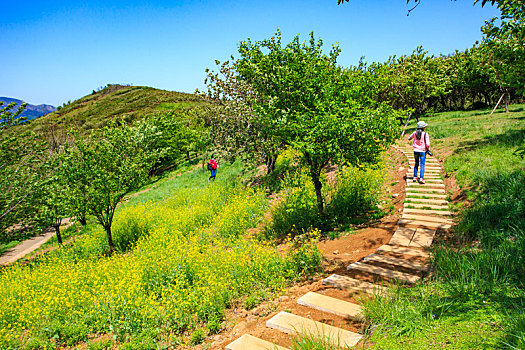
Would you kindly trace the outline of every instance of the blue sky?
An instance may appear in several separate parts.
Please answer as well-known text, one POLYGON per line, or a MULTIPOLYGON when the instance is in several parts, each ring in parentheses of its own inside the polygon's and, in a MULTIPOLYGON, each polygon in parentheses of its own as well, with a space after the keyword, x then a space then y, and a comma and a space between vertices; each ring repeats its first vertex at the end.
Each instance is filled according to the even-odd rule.
POLYGON ((485 20, 498 15, 497 9, 490 6, 473 5, 473 0, 425 0, 407 17, 407 10, 411 7, 403 0, 355 0, 338 6, 336 0, 235 1, 231 0, 171 1, 112 0, 82 1, 2 1, 0 20, 0 68, 0 96, 19 98, 33 104, 51 104, 57 106, 69 100, 75 100, 108 83, 125 83, 191 93, 204 87, 205 67, 215 68, 214 59, 224 60, 237 52, 237 42, 248 39, 261 40, 271 36, 279 26, 285 43, 298 33, 304 41, 310 32, 323 39, 327 52, 333 43, 339 43, 342 51, 338 62, 344 66, 355 65, 362 55, 369 61, 383 61, 392 55, 410 54, 420 44, 432 54, 448 54, 471 47, 481 36, 480 28, 485 20))

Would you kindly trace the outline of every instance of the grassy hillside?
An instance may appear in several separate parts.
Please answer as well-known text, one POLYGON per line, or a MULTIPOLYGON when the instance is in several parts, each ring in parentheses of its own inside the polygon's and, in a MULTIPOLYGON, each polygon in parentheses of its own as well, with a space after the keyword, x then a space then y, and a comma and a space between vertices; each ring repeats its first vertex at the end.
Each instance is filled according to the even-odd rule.
POLYGON ((243 166, 222 164, 216 182, 207 183, 208 173, 196 168, 180 175, 174 173, 137 193, 122 205, 115 218, 114 235, 119 252, 110 257, 103 255, 106 244, 103 229, 93 225, 88 226, 73 244, 51 252, 28 265, 5 268, 0 275, 0 295, 3 301, 0 311, 0 349, 55 349, 87 344, 89 349, 110 348, 115 343, 122 349, 145 349, 172 348, 178 345, 195 345, 221 330, 224 317, 224 309, 249 298, 261 301, 279 294, 288 283, 301 276, 305 269, 317 266, 321 260, 314 241, 291 247, 286 254, 266 242, 243 237, 246 229, 255 226, 262 218, 269 202, 263 192, 246 188, 236 184, 243 166))
POLYGON ((57 111, 20 126, 15 130, 20 131, 31 130, 40 133, 50 126, 61 128, 75 126, 82 132, 92 129, 97 129, 106 125, 110 117, 129 122, 158 112, 175 111, 186 111, 204 104, 201 98, 195 95, 191 94, 161 90, 149 87, 134 86, 109 85, 104 89, 59 107, 57 111))
POLYGON ((434 247, 432 275, 424 282, 411 288, 400 288, 392 299, 377 298, 368 303, 366 313, 371 319, 373 332, 370 342, 378 349, 484 349, 488 348, 525 349, 525 279, 525 160, 514 152, 525 144, 525 105, 515 105, 510 107, 510 113, 496 113, 490 116, 490 110, 442 113, 425 120, 429 125, 428 130, 435 153, 443 161, 447 176, 446 181, 457 212, 455 229, 451 234, 439 236, 434 247))

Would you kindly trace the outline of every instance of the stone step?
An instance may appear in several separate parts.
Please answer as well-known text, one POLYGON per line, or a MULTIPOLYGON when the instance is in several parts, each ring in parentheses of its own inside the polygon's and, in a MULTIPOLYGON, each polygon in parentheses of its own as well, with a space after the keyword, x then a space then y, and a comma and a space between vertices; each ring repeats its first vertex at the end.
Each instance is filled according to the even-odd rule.
POLYGON ((452 212, 451 211, 439 210, 425 209, 407 208, 405 207, 402 213, 419 214, 425 215, 430 214, 434 214, 446 216, 451 216, 452 212))
POLYGON ((407 181, 407 187, 416 187, 435 188, 439 188, 444 189, 445 187, 445 185, 441 183, 430 183, 428 182, 424 184, 420 184, 419 182, 407 181))
POLYGON ((371 261, 390 264, 407 268, 414 270, 421 271, 428 271, 428 265, 421 264, 412 262, 407 260, 389 256, 387 255, 383 255, 374 253, 364 258, 363 261, 371 261))
POLYGON ((381 294, 387 291, 387 287, 371 283, 348 277, 335 274, 332 275, 324 279, 323 280, 323 285, 329 285, 341 289, 352 290, 369 293, 370 294, 381 294))
POLYGON ((362 308, 358 304, 352 303, 346 301, 331 297, 321 294, 313 292, 309 292, 297 300, 298 304, 312 308, 321 311, 334 314, 350 319, 362 319, 362 308))
POLYGON ((430 228, 425 228, 419 227, 416 231, 409 246, 410 247, 427 248, 431 246, 435 234, 435 230, 430 228))
POLYGON ((245 333, 244 335, 226 346, 225 349, 228 350, 266 350, 270 349, 275 350, 288 350, 288 348, 282 347, 272 343, 250 335, 245 333))
POLYGON ((451 228, 451 225, 449 224, 432 222, 415 220, 401 219, 398 221, 398 225, 406 227, 420 227, 432 229, 440 229, 447 230, 451 228))
MULTIPOLYGON (((425 161, 425 167, 427 166, 440 167, 440 163, 436 161, 429 161, 428 159, 426 160, 425 161)), ((415 164, 415 159, 413 158, 407 157, 409 161, 410 164, 415 164)))
POLYGON ((408 197, 410 198, 406 198, 405 203, 424 203, 437 205, 441 205, 441 204, 445 205, 449 203, 449 202, 445 200, 433 199, 428 199, 420 198, 408 197))
POLYGON ((447 196, 448 195, 442 194, 425 193, 407 192, 406 195, 407 199, 424 197, 440 199, 442 199, 446 200, 447 196))
POLYGON ((401 227, 396 230, 389 243, 389 244, 394 245, 405 246, 409 246, 413 236, 415 233, 416 229, 414 228, 401 227))
MULTIPOLYGON (((429 176, 442 176, 441 170, 435 169, 425 169, 424 176, 424 177, 429 176)), ((411 175, 413 175, 414 170, 413 167, 409 167, 408 171, 407 172, 411 175)), ((418 177, 420 174, 420 169, 418 169, 418 173, 417 171, 418 177)))
POLYGON ((442 210, 440 209, 447 210, 450 208, 446 205, 437 205, 421 203, 406 203, 405 201, 404 206, 406 208, 424 208, 435 209, 442 210))
MULTIPOLYGON (((425 176, 425 182, 428 184, 432 184, 443 183, 443 180, 438 178, 433 178, 431 177, 429 178, 426 173, 425 176)), ((414 183, 412 176, 408 177, 407 178, 407 182, 411 182, 414 183)), ((416 181, 415 183, 417 183, 416 181)))
POLYGON ((436 222, 436 223, 453 224, 452 220, 445 218, 436 216, 424 215, 404 214, 403 213, 402 218, 403 219, 416 220, 421 221, 436 222))
POLYGON ((428 194, 442 195, 446 195, 446 191, 443 189, 429 188, 419 187, 421 188, 413 187, 407 187, 405 190, 407 195, 414 195, 425 196, 428 194))
POLYGON ((416 256, 427 258, 431 255, 428 252, 411 248, 401 246, 397 246, 388 244, 386 245, 380 246, 377 250, 379 251, 388 252, 407 255, 416 256))
POLYGON ((325 339, 332 345, 342 347, 351 347, 356 345, 361 339, 362 335, 339 328, 299 316, 283 311, 281 311, 265 323, 267 327, 279 330, 288 334, 307 334, 316 337, 321 337, 325 339))
MULTIPOLYGON (((443 178, 441 174, 431 173, 430 174, 426 172, 425 172, 424 176, 425 180, 426 181, 431 179, 440 180, 443 178)), ((410 181, 414 180, 413 179, 413 173, 407 173, 406 176, 406 178, 410 181)), ((415 177, 419 177, 419 173, 418 175, 415 177)))
POLYGON ((417 282, 421 278, 418 276, 405 273, 380 267, 372 265, 359 262, 354 262, 347 267, 347 270, 357 270, 371 273, 400 281, 411 283, 417 282))
MULTIPOLYGON (((426 163, 425 166, 425 173, 428 171, 437 171, 441 172, 441 166, 438 164, 430 164, 426 163)), ((409 161, 409 168, 413 173, 413 169, 415 166, 415 162, 411 161, 409 161)), ((419 164, 418 169, 419 172, 421 167, 421 166, 419 164)))

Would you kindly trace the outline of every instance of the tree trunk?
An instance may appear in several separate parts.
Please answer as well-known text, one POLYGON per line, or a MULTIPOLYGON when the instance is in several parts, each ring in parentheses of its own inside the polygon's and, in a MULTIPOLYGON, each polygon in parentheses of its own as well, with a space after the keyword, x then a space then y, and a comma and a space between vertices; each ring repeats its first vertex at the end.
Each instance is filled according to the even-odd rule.
POLYGON ((63 243, 60 231, 60 223, 58 224, 53 225, 53 227, 54 227, 57 238, 57 240, 59 244, 63 244, 63 243))
POLYGON ((510 93, 507 89, 505 93, 506 94, 505 99, 505 112, 508 113, 509 111, 509 107, 508 109, 510 97, 510 93))
POLYGON ((270 156, 268 156, 266 162, 267 170, 267 174, 268 174, 272 173, 275 169, 275 167, 276 157, 270 156))
POLYGON ((78 220, 81 224, 82 226, 86 226, 87 225, 87 221, 85 216, 83 217, 79 217, 78 220))
POLYGON ((323 167, 322 165, 318 164, 312 160, 308 152, 304 152, 305 159, 310 169, 310 175, 315 189, 318 209, 321 216, 324 217, 324 203, 321 190, 322 188, 322 184, 320 180, 320 174, 323 167))
POLYGON ((317 177, 313 179, 317 200, 318 209, 321 216, 324 216, 324 203, 321 190, 322 188, 322 184, 318 176, 317 177))
POLYGON ((402 132, 401 137, 405 136, 404 135, 409 122, 412 115, 412 113, 410 113, 407 119, 402 132))
POLYGON ((105 225, 104 227, 106 231, 107 235, 108 242, 109 248, 110 249, 109 254, 112 255, 114 251, 114 246, 113 242, 111 229, 111 225, 105 225))
POLYGON ((186 154, 187 154, 187 158, 188 162, 191 162, 190 151, 187 151, 186 154))

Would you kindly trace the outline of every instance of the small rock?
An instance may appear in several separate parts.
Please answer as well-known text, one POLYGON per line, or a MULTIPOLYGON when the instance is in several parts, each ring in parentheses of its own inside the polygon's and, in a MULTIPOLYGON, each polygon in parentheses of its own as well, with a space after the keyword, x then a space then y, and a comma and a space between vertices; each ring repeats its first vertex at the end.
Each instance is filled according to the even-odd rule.
POLYGON ((332 253, 335 255, 339 254, 339 250, 336 250, 332 253))
POLYGON ((291 298, 288 296, 282 296, 278 298, 278 301, 281 302, 289 300, 291 298))
POLYGON ((246 321, 242 321, 234 327, 233 330, 236 333, 242 332, 247 327, 247 323, 246 321))
POLYGON ((399 194, 398 193, 394 193, 391 195, 393 199, 394 198, 395 198, 399 196, 399 194))

